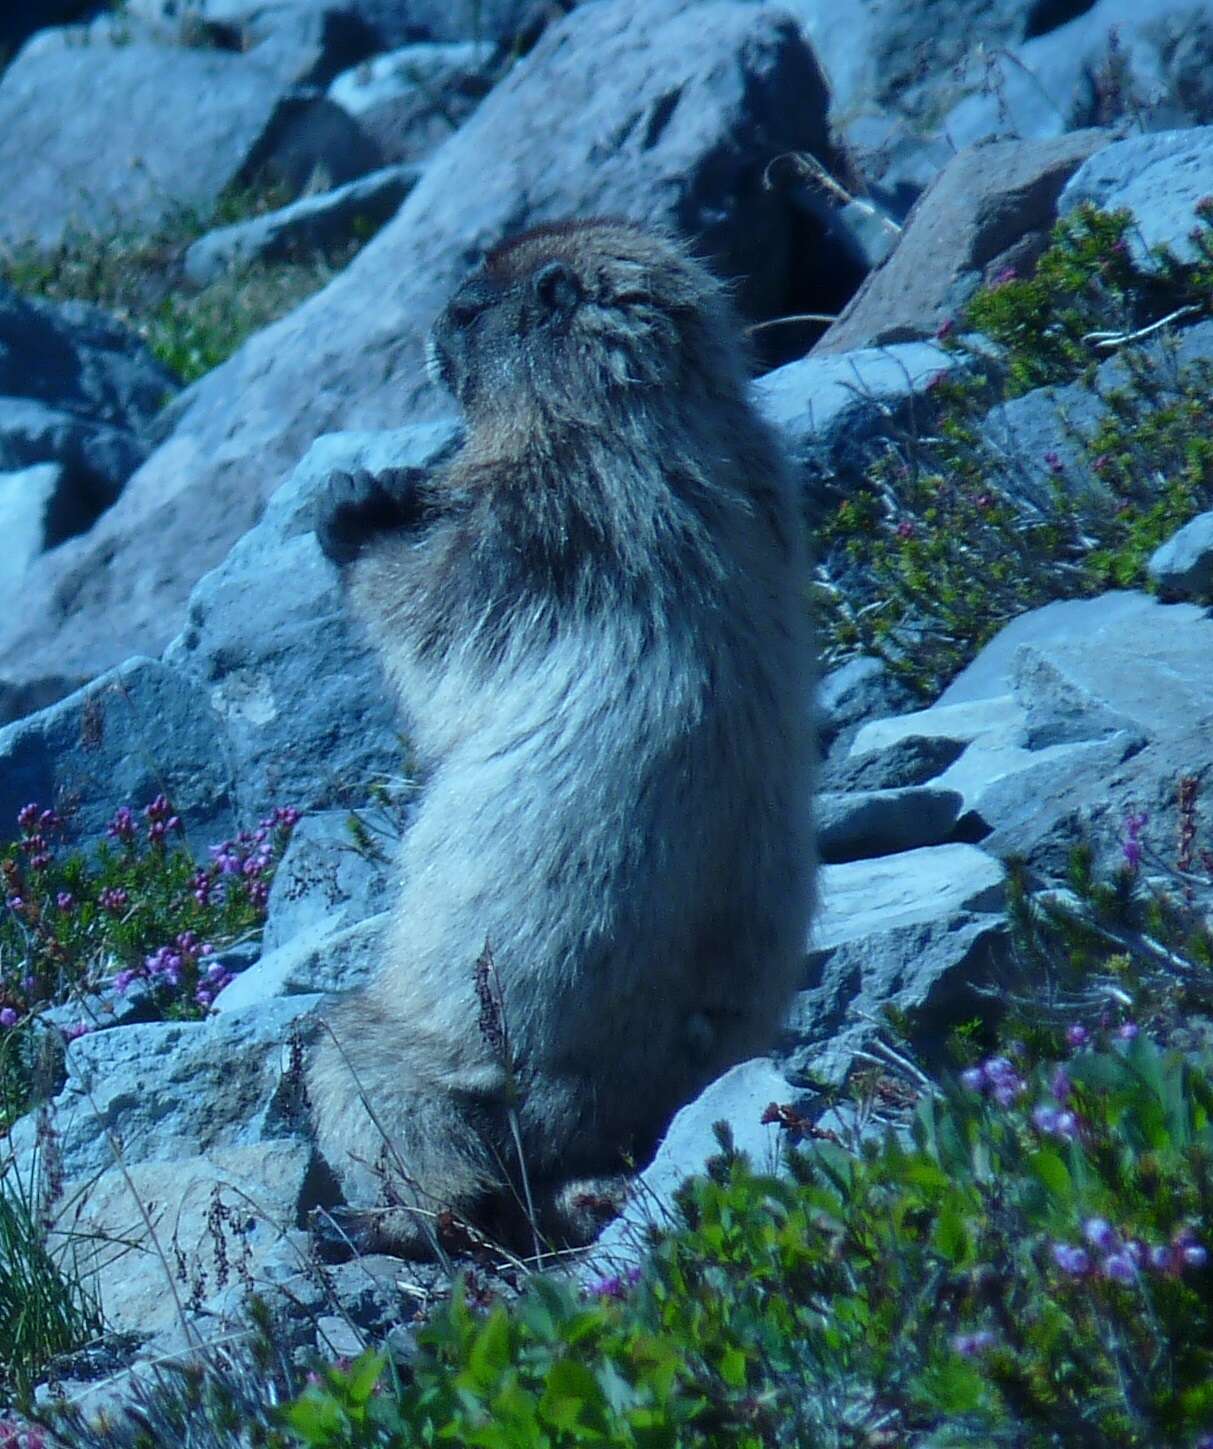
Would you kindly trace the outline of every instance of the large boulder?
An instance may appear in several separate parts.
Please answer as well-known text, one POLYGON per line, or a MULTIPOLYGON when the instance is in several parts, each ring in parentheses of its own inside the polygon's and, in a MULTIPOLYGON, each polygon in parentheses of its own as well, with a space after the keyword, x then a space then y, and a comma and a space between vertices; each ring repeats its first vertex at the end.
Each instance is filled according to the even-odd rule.
POLYGON ((692 236, 726 274, 743 279, 741 301, 756 314, 782 308, 806 240, 789 199, 762 184, 771 159, 795 148, 828 155, 825 88, 812 55, 792 21, 776 10, 725 0, 688 9, 680 0, 655 0, 638 15, 630 0, 607 0, 578 10, 551 29, 442 149, 396 217, 329 287, 280 322, 264 330, 182 397, 175 430, 88 537, 34 568, 28 589, 35 608, 16 639, 0 651, 0 676, 15 684, 71 670, 97 671, 139 649, 155 652, 172 636, 190 587, 257 518, 271 490, 319 434, 336 428, 394 426, 442 407, 422 368, 422 336, 438 307, 482 252, 506 234, 550 217, 612 213, 665 222, 692 236))
POLYGON ((840 317, 814 347, 814 356, 847 353, 859 348, 929 337, 954 317, 973 293, 1010 264, 1022 266, 1039 252, 1056 215, 1056 204, 1065 184, 1087 157, 1110 141, 1110 133, 1092 130, 1040 142, 1003 142, 964 151, 953 159, 910 214, 902 240, 884 264, 872 273, 840 317))
POLYGON ((269 174, 300 187, 319 169, 336 185, 377 165, 378 155, 348 115, 324 98, 291 91, 292 81, 243 53, 170 44, 137 30, 130 34, 51 29, 30 42, 0 80, 0 170, 6 203, 0 215, 0 243, 50 248, 71 237, 145 232, 185 214, 209 212, 224 189, 269 174))

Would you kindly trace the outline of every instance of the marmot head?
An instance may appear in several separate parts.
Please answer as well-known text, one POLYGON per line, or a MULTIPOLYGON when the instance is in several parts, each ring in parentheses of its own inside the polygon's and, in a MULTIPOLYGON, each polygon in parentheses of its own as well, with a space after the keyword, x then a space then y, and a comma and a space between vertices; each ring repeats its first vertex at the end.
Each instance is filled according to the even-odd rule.
POLYGON ((432 376, 451 390, 472 422, 536 415, 588 425, 596 418, 616 417, 625 395, 660 392, 668 401, 738 390, 744 385, 743 351, 725 286, 671 237, 617 219, 545 224, 500 244, 459 288, 432 327, 427 359, 432 376))

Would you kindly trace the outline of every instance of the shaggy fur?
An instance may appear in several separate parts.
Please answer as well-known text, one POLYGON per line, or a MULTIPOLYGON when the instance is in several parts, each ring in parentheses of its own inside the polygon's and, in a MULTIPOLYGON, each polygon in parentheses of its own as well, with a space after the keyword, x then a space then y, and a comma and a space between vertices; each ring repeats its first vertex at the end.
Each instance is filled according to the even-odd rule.
MULTIPOLYGON (((626 1154, 647 1152, 676 1109, 732 1063, 768 1049, 800 975, 812 898, 809 572, 796 493, 773 434, 749 401, 745 354, 725 288, 675 241, 621 222, 545 226, 500 246, 454 296, 431 333, 430 366, 464 408, 469 437, 453 463, 431 475, 371 480, 371 500, 336 499, 352 604, 372 629, 429 781, 400 858, 401 892, 381 969, 370 987, 338 1004, 311 1066, 308 1082, 322 1147, 355 1204, 374 1204, 374 1173, 385 1130, 419 1205, 452 1207, 476 1220, 517 1191, 517 1159, 507 1105, 515 1100, 529 1179, 545 1194, 580 1176, 619 1171, 626 1154), (513 1078, 481 1022, 474 970, 488 943, 496 967, 513 1078), (384 515, 395 488, 395 527, 384 515)), ((387 1237, 408 1249, 418 1232, 404 1211, 389 1219, 387 1237)))

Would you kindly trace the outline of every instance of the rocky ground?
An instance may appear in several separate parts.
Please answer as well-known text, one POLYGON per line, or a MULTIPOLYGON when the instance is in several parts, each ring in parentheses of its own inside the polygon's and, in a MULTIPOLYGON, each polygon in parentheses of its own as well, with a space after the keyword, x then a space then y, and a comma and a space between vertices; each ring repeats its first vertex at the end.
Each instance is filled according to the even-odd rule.
MULTIPOLYGON (((286 200, 248 219, 195 230, 179 261, 182 287, 203 287, 232 268, 370 239, 322 288, 184 388, 135 331, 93 307, 0 289, 0 566, 9 602, 0 630, 0 829, 29 801, 69 806, 81 841, 101 838, 117 804, 168 794, 199 850, 286 803, 304 816, 274 881, 261 948, 232 954, 233 979, 204 1021, 128 1020, 113 990, 91 1001, 93 1029, 72 1043, 52 1116, 73 1230, 140 1240, 141 1251, 93 1265, 110 1327, 135 1336, 145 1358, 182 1344, 181 1315, 145 1238, 154 1220, 180 1249, 195 1323, 212 1332, 254 1283, 286 1310, 299 1341, 339 1354, 394 1321, 398 1263, 314 1269, 308 1223, 330 1189, 292 1109, 291 1047, 327 993, 357 984, 372 966, 390 884, 381 860, 354 845, 345 822, 403 774, 401 741, 370 656, 345 617, 335 575, 308 528, 313 501, 332 469, 427 464, 453 445, 458 426, 420 367, 424 328, 455 282, 500 237, 548 217, 618 213, 677 227, 732 278, 749 321, 837 314, 755 332, 764 367, 755 387, 801 468, 808 510, 821 521, 885 441, 913 430, 939 380, 971 366, 947 336, 978 288, 1031 270, 1054 223, 1084 203, 1131 210, 1130 262, 1149 275, 1159 246, 1192 267, 1198 203, 1213 194, 1213 5, 1169 0, 916 4, 647 0, 477 7, 384 0, 130 1, 116 12, 45 3, 1 24, 0 261, 209 217, 231 189, 270 178, 286 200), (238 1282, 225 1281, 214 1201, 240 1212, 238 1282)), ((1197 508, 1133 587, 1044 605, 1007 622, 940 694, 924 699, 888 662, 836 652, 822 685, 821 903, 800 992, 773 1060, 739 1067, 678 1119, 648 1178, 659 1195, 712 1151, 711 1122, 725 1117, 759 1154, 776 1131, 758 1122, 772 1099, 818 1114, 872 1052, 890 1006, 920 1061, 941 1067, 947 1029, 981 1011, 1009 962, 1004 861, 1021 858, 1039 888, 1062 881, 1072 847, 1089 841, 1104 864, 1122 857, 1128 820, 1145 815, 1154 848, 1167 853, 1193 816, 1177 782, 1213 778, 1213 517, 1197 508)), ((1116 358, 1091 348, 1098 371, 991 406, 982 421, 990 447, 1017 459, 1023 504, 1044 507, 1057 472, 1079 473, 1116 381, 1116 358)), ((1193 303, 1152 335, 1154 373, 1183 389, 1213 363, 1213 322, 1193 303)), ((28 1171, 45 1140, 32 1114, 10 1134, 18 1166, 28 1171)))

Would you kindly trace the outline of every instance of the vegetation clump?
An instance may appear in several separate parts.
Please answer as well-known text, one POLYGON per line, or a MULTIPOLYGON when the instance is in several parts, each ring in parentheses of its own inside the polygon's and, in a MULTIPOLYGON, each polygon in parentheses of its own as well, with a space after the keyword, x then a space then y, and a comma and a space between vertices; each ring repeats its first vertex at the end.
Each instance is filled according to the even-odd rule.
POLYGON ((1145 565, 1152 551, 1199 512, 1213 508, 1213 437, 1208 418, 1213 362, 1178 360, 1179 335, 1156 324, 1162 319, 1193 321, 1213 313, 1213 200, 1201 204, 1193 242, 1200 260, 1185 268, 1162 256, 1149 276, 1132 269, 1127 241, 1130 216, 1083 207, 1059 222, 1031 277, 1006 274, 969 303, 960 328, 945 328, 940 342, 955 358, 955 370, 940 373, 929 390, 930 422, 918 436, 886 439, 857 485, 849 482, 823 531, 822 600, 831 663, 859 651, 877 655, 926 696, 934 696, 1010 618, 1054 599, 1091 596, 1112 587, 1146 587, 1145 565), (1005 405, 1042 386, 1055 389, 1057 437, 1037 458, 1000 445, 994 425, 1005 405), (1096 399, 1095 417, 1085 429, 1067 420, 1067 406, 1082 407, 1078 391, 1096 399))
MULTIPOLYGON (((256 827, 210 848, 209 861, 199 866, 186 843, 183 824, 168 798, 161 793, 138 814, 129 806, 120 806, 109 823, 106 839, 90 852, 64 849, 67 823, 59 812, 30 802, 17 815, 18 838, 0 853, 0 1118, 14 1118, 28 1105, 39 1047, 38 1019, 47 1008, 79 1001, 107 985, 119 994, 140 989, 147 1014, 179 1019, 199 1019, 231 978, 219 955, 223 949, 260 931, 271 877, 299 814, 288 806, 276 809, 256 827)), ((104 1024, 83 1014, 65 1033, 70 1037, 104 1024)))
POLYGON ((19 292, 58 301, 83 301, 104 308, 139 334, 157 359, 188 384, 226 360, 252 334, 288 313, 329 282, 370 238, 364 233, 329 251, 269 262, 251 262, 236 266, 202 288, 194 287, 183 275, 183 259, 189 244, 208 230, 277 209, 293 198, 281 185, 235 189, 222 196, 210 217, 185 212, 153 234, 112 238, 74 233, 49 250, 32 247, 0 250, 0 279, 19 292))

